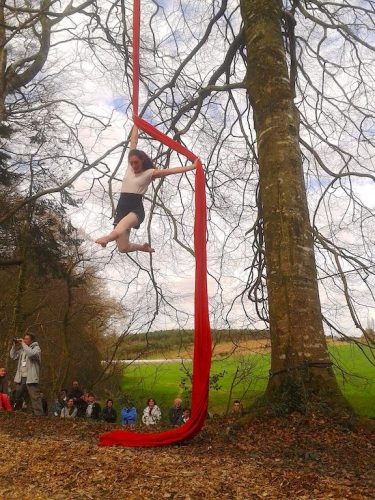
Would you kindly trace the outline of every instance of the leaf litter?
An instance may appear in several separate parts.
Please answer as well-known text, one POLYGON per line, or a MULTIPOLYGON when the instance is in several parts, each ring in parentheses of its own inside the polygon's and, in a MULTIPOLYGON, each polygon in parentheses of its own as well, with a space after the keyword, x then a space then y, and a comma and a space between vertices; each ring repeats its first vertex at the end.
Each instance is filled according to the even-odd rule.
POLYGON ((0 499, 8 500, 17 499, 100 499, 113 498, 139 499, 155 496, 170 499, 269 499, 351 499, 358 500, 375 498, 375 424, 372 420, 366 425, 351 425, 316 415, 305 416, 293 414, 286 418, 251 419, 234 422, 221 418, 210 419, 201 433, 190 442, 163 448, 138 448, 98 447, 98 438, 101 433, 113 429, 114 425, 81 421, 70 422, 50 417, 34 417, 28 414, 2 414, 0 418, 0 499))

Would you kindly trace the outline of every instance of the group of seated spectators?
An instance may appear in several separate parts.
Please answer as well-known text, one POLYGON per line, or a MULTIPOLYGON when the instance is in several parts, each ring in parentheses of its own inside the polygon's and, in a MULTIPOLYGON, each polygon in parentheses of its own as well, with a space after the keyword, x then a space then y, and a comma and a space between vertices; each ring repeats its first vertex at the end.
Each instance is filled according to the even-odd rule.
MULTIPOLYGON (((34 333, 27 330, 22 338, 13 338, 9 355, 12 360, 17 362, 17 368, 12 384, 9 380, 7 370, 0 366, 0 411, 28 411, 30 408, 35 416, 51 414, 64 419, 84 418, 96 421, 104 421, 110 423, 117 423, 117 413, 112 400, 108 399, 103 409, 92 392, 81 390, 78 380, 73 381, 70 390, 62 389, 49 410, 46 398, 40 393, 39 384, 39 376, 41 361, 41 350, 34 333)), ((181 399, 176 398, 168 413, 169 423, 173 426, 181 426, 190 419, 190 409, 183 407, 181 399)), ((142 423, 147 426, 154 426, 162 420, 162 413, 154 398, 150 398, 142 412, 141 417, 142 423)), ((120 421, 123 426, 130 428, 135 426, 137 421, 137 409, 128 399, 120 411, 120 421)), ((237 400, 233 404, 231 415, 237 418, 242 412, 241 402, 237 400)))
POLYGON ((61 390, 58 397, 55 401, 52 408, 52 415, 63 418, 88 418, 94 420, 100 420, 102 417, 102 410, 100 404, 96 402, 94 393, 80 390, 79 383, 76 379, 75 381, 73 381, 71 389, 68 392, 65 388, 61 390))
MULTIPOLYGON (((175 398, 173 406, 169 410, 168 416, 169 418, 169 423, 173 426, 178 426, 182 425, 188 421, 190 417, 190 409, 182 406, 182 400, 179 398, 175 398)), ((142 423, 148 426, 157 424, 161 419, 161 410, 156 404, 154 399, 150 398, 147 402, 147 406, 144 408, 142 416, 142 423)))
MULTIPOLYGON (((41 401, 44 415, 52 414, 53 416, 65 419, 85 418, 95 421, 103 421, 109 423, 113 423, 117 422, 118 417, 116 409, 114 408, 112 399, 107 399, 105 406, 102 408, 92 392, 84 391, 80 388, 78 380, 73 380, 70 390, 62 389, 53 404, 50 413, 49 411, 46 399, 41 394, 41 401)), ((12 402, 11 391, 9 391, 10 399, 7 397, 9 386, 5 369, 0 367, 0 408, 8 411, 17 410, 27 410, 27 404, 25 400, 21 407, 19 401, 12 402)), ((170 425, 175 427, 180 426, 187 422, 190 417, 190 408, 184 407, 180 398, 176 398, 168 412, 168 417, 170 425)), ((158 424, 162 418, 162 413, 160 408, 156 403, 155 399, 150 398, 142 412, 141 417, 141 422, 147 426, 152 426, 158 424)), ((128 398, 120 411, 120 422, 123 427, 132 428, 137 424, 138 413, 137 409, 128 398)), ((231 413, 234 416, 241 416, 242 412, 242 407, 239 400, 234 400, 231 413)))
MULTIPOLYGON (((79 386, 79 382, 75 379, 70 390, 61 390, 52 408, 52 414, 58 417, 70 419, 79 418, 86 418, 99 421, 100 420, 110 423, 117 423, 117 412, 113 405, 113 400, 109 398, 103 408, 95 399, 95 395, 91 392, 82 391, 79 386)), ((169 421, 172 426, 179 426, 187 422, 190 417, 190 409, 182 407, 182 400, 178 398, 174 400, 173 407, 168 410, 169 421)), ((162 415, 161 410, 154 399, 150 397, 142 413, 141 420, 144 425, 149 426, 156 425, 161 421, 162 415)), ((120 412, 120 423, 124 426, 130 428, 134 427, 137 423, 138 411, 131 401, 127 399, 120 412)))

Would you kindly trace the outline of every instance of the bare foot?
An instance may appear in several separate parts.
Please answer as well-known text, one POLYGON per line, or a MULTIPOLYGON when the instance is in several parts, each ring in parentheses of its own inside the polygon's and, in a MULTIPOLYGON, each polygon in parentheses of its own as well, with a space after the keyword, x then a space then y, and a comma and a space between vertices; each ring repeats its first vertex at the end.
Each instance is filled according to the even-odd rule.
POLYGON ((108 242, 107 238, 104 236, 102 237, 101 237, 96 240, 95 239, 95 243, 97 243, 103 247, 104 249, 107 246, 108 242))
POLYGON ((141 246, 140 250, 144 252, 153 253, 155 251, 149 244, 149 243, 145 242, 147 243, 145 243, 141 246))

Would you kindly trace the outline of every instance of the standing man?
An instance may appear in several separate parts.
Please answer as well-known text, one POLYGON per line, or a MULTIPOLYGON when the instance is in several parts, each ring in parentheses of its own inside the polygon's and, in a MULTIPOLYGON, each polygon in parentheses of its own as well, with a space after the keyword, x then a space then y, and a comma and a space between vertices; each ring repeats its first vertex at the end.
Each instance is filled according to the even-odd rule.
POLYGON ((44 415, 39 389, 39 376, 41 360, 41 350, 35 336, 31 333, 26 333, 22 339, 13 339, 13 344, 10 353, 11 359, 18 360, 17 371, 14 379, 15 385, 15 408, 19 407, 21 401, 27 389, 30 399, 34 415, 44 415))

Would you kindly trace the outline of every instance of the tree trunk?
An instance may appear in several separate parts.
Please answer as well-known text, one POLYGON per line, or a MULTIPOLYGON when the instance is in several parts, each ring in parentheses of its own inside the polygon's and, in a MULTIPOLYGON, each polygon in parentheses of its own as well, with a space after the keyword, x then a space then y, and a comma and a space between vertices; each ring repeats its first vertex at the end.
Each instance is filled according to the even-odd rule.
POLYGON ((5 75, 7 58, 6 41, 5 23, 4 8, 5 0, 0 0, 0 122, 6 119, 5 98, 6 93, 5 88, 6 86, 5 75))
POLYGON ((244 22, 248 64, 247 89, 253 109, 258 148, 261 206, 264 228, 265 251, 271 342, 271 372, 266 394, 271 400, 282 402, 286 410, 304 409, 312 395, 330 402, 343 402, 330 362, 321 316, 312 233, 310 224, 299 143, 299 130, 298 113, 294 105, 281 30, 282 12, 279 0, 241 0, 241 9, 244 22))
POLYGON ((24 297, 26 285, 26 271, 27 261, 25 257, 26 252, 23 250, 23 256, 22 263, 19 268, 18 279, 16 289, 16 293, 14 302, 13 313, 13 320, 11 324, 11 330, 9 338, 17 337, 16 338, 22 337, 25 333, 24 328, 24 312, 22 304, 22 301, 24 297))

